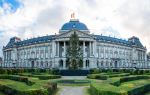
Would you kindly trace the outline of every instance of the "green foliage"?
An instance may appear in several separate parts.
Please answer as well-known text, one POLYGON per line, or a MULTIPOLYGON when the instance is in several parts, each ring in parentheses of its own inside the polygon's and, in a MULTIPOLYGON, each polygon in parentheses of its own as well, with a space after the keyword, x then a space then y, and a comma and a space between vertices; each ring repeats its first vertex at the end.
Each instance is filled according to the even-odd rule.
POLYGON ((8 87, 10 86, 2 85, 0 83, 0 91, 8 95, 54 95, 52 94, 56 91, 57 87, 57 84, 53 85, 55 84, 50 84, 46 87, 44 88, 46 89, 39 89, 29 90, 25 91, 17 90, 14 88, 8 87))
POLYGON ((83 55, 79 44, 81 44, 79 42, 79 38, 75 31, 74 32, 70 37, 69 43, 69 47, 67 49, 67 54, 66 54, 68 62, 67 61, 67 66, 69 66, 69 69, 79 69, 82 63, 81 63, 83 59, 83 55))
POLYGON ((54 74, 59 74, 59 70, 57 69, 31 69, 17 68, 19 69, 15 68, 1 68, 0 70, 0 74, 8 74, 11 75, 11 74, 15 75, 13 74, 17 75, 15 74, 27 73, 40 74, 41 73, 54 74))
POLYGON ((113 72, 108 72, 110 73, 106 73, 94 74, 90 74, 86 77, 92 79, 98 79, 105 80, 109 78, 116 77, 129 76, 130 74, 129 73, 125 73, 113 72))
POLYGON ((92 83, 90 86, 90 91, 91 95, 143 95, 143 93, 148 92, 150 89, 150 84, 149 82, 150 76, 144 76, 140 75, 142 76, 131 76, 127 77, 115 78, 110 78, 107 80, 103 80, 103 82, 96 83, 92 83))
POLYGON ((88 77, 86 78, 95 79, 105 80, 110 76, 106 75, 94 74, 93 74, 90 74, 86 76, 88 77))
POLYGON ((59 75, 55 75, 43 74, 36 74, 26 73, 24 74, 19 74, 22 76, 34 77, 38 78, 42 80, 54 79, 61 78, 61 76, 59 75))
POLYGON ((55 94, 57 87, 57 83, 48 83, 46 86, 48 94, 49 95, 53 95, 54 92, 55 94))
POLYGON ((112 73, 113 71, 113 69, 109 69, 108 68, 107 73, 112 73))
POLYGON ((102 70, 101 69, 93 68, 94 69, 90 69, 90 74, 97 74, 102 72, 102 70))
POLYGON ((49 82, 45 80, 41 80, 34 78, 29 78, 16 75, 1 75, 0 78, 1 79, 0 82, 0 92, 1 92, 7 95, 52 95, 56 92, 57 88, 57 83, 46 83, 49 82), (6 79, 8 80, 5 80, 6 79), (29 80, 30 79, 32 80, 29 80))
POLYGON ((0 79, 8 79, 17 81, 24 82, 28 85, 33 85, 35 83, 31 81, 28 79, 28 78, 20 76, 10 75, 0 75, 0 79))

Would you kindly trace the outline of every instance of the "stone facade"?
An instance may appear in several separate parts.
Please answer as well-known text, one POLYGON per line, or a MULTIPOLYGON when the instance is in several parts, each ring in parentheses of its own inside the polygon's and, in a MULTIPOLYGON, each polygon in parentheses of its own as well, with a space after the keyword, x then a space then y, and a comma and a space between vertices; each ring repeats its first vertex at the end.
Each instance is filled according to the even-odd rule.
POLYGON ((127 40, 124 40, 107 36, 90 34, 90 32, 87 28, 85 24, 81 23, 77 20, 74 19, 67 23, 63 25, 59 32, 59 34, 40 37, 21 41, 21 39, 17 37, 15 37, 11 38, 8 44, 3 48, 4 62, 3 67, 10 67, 39 68, 50 68, 67 69, 66 62, 66 51, 68 47, 68 43, 70 35, 75 32, 76 32, 79 37, 80 43, 80 47, 82 48, 83 54, 83 65, 82 69, 99 68, 136 68, 134 67, 141 68, 147 68, 148 66, 147 58, 146 54, 147 50, 146 49, 141 43, 139 39, 139 38, 133 36, 127 40))

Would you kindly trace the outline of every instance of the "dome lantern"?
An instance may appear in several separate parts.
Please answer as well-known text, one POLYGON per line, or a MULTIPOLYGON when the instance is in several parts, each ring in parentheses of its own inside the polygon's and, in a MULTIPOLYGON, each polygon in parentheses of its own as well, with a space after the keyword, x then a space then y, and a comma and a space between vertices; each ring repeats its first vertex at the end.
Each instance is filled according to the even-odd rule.
POLYGON ((71 18, 70 21, 64 24, 63 25, 59 31, 59 33, 63 33, 67 32, 71 30, 77 30, 83 32, 89 33, 89 31, 86 25, 78 20, 77 18, 76 20, 74 14, 71 14, 71 18))

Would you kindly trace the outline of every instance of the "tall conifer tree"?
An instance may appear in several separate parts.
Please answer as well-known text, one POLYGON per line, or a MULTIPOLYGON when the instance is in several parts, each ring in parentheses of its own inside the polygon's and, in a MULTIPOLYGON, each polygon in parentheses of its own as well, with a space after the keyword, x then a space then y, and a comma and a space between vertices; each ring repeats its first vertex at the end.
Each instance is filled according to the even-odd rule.
POLYGON ((78 69, 81 67, 82 67, 82 61, 83 57, 82 54, 83 56, 79 43, 80 45, 79 40, 79 38, 75 31, 74 32, 70 37, 69 44, 67 51, 67 55, 65 56, 67 56, 69 69, 75 69, 73 70, 78 69))

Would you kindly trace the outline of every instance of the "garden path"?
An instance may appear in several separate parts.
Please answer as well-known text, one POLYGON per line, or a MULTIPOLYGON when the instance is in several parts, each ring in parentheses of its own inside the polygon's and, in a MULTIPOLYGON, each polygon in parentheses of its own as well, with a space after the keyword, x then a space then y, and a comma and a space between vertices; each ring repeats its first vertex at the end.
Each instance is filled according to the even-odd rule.
POLYGON ((61 80, 62 79, 86 79, 86 76, 62 76, 61 80))
POLYGON ((85 95, 85 90, 86 86, 61 86, 61 89, 58 93, 58 95, 85 95))
MULTIPOLYGON (((85 93, 87 86, 60 86, 60 88, 59 86, 60 90, 57 95, 85 95, 85 93)), ((61 80, 62 79, 82 79, 80 80, 85 79, 86 79, 86 76, 62 76, 61 80)))

